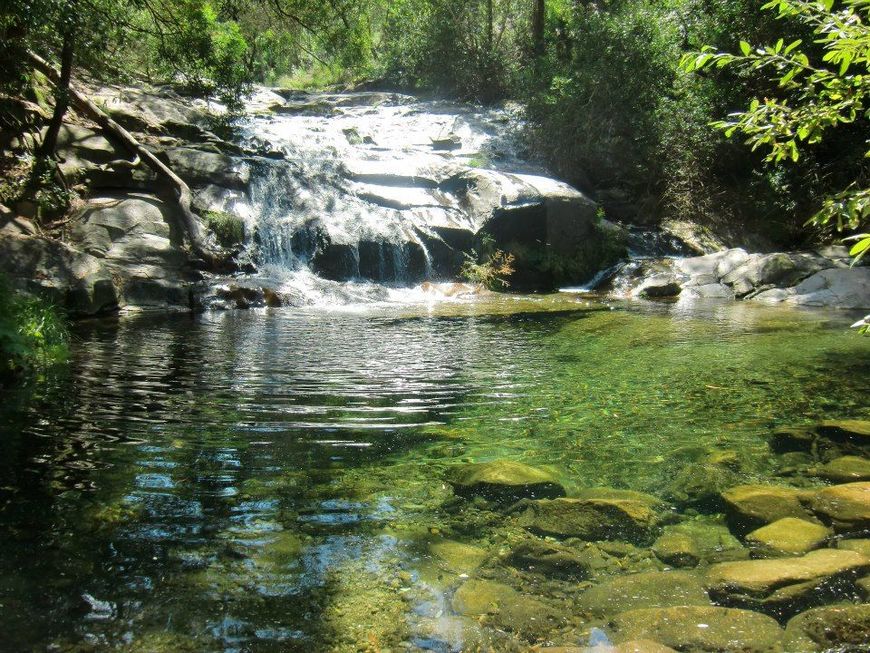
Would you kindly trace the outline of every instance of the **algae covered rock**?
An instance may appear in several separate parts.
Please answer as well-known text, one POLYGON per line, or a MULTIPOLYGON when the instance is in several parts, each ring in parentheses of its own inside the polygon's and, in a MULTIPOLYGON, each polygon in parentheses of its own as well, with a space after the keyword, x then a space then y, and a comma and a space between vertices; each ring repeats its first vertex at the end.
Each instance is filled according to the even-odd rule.
POLYGON ((811 509, 826 522, 830 522, 838 532, 857 531, 870 528, 870 482, 857 482, 829 487, 816 492, 809 501, 811 509))
POLYGON ((517 545, 505 556, 504 561, 509 565, 521 570, 545 575, 578 579, 586 578, 597 563, 595 553, 587 550, 577 550, 560 544, 556 542, 539 540, 528 540, 517 545))
POLYGON ((722 493, 728 515, 738 530, 751 530, 786 517, 793 517, 814 520, 812 515, 801 503, 807 496, 806 492, 793 487, 769 485, 739 485, 722 493))
POLYGON ((715 564, 707 572, 706 585, 711 598, 718 603, 767 611, 783 615, 792 613, 797 609, 824 602, 834 590, 847 588, 860 575, 870 569, 870 559, 854 551, 822 549, 798 557, 743 561, 715 564))
POLYGON ((854 551, 859 553, 869 558, 870 558, 870 539, 863 539, 852 539, 840 540, 837 544, 838 549, 854 551))
POLYGON ((719 464, 705 463, 692 463, 684 466, 676 473, 665 488, 665 496, 679 506, 684 507, 691 507, 704 512, 717 512, 721 510, 722 502, 721 493, 736 483, 737 476, 732 471, 719 464))
POLYGON ((746 535, 746 541, 757 554, 774 557, 784 555, 801 555, 820 547, 833 532, 829 529, 816 523, 792 517, 786 517, 754 531, 746 535))
POLYGON ((750 553, 730 531, 726 526, 708 517, 665 526, 663 534, 653 545, 653 552, 662 562, 676 566, 693 566, 693 560, 711 563, 740 560, 748 558, 750 553))
POLYGON ((708 653, 715 651, 734 653, 774 653, 779 650, 783 633, 776 621, 766 615, 746 610, 717 607, 692 606, 662 608, 647 608, 628 611, 614 617, 611 622, 619 640, 649 639, 685 653, 708 653))
POLYGON ((526 596, 506 585, 494 581, 471 579, 458 588, 453 597, 451 604, 454 611, 460 615, 476 617, 483 617, 482 623, 515 633, 531 642, 545 637, 554 629, 562 625, 567 618, 558 609, 537 599, 526 596))
POLYGON ((620 576, 596 585, 584 592, 580 597, 577 604, 580 609, 590 614, 599 616, 608 615, 635 609, 695 605, 706 606, 711 604, 700 578, 694 573, 682 571, 669 571, 665 572, 646 572, 620 576))
POLYGON ((552 498, 565 496, 565 490, 555 477, 547 471, 521 463, 505 460, 497 460, 490 462, 465 465, 453 472, 448 479, 457 495, 465 497, 480 496, 493 501, 514 501, 525 498, 552 498))
POLYGON ((559 498, 550 500, 526 501, 519 503, 514 510, 519 512, 518 523, 533 532, 559 537, 575 537, 587 540, 624 540, 634 543, 648 542, 654 537, 662 520, 660 512, 648 502, 636 499, 598 498, 585 499, 577 498, 559 498))
POLYGON ((863 457, 855 456, 841 456, 813 470, 813 475, 838 483, 843 483, 851 481, 870 481, 870 460, 863 457))
POLYGON ((440 561, 441 565, 456 573, 468 573, 480 567, 489 555, 483 548, 451 540, 443 540, 429 544, 429 552, 440 561))
POLYGON ((815 608, 802 613, 792 618, 786 626, 785 649, 790 653, 807 653, 844 647, 857 647, 849 650, 860 650, 870 644, 870 605, 840 605, 815 608))

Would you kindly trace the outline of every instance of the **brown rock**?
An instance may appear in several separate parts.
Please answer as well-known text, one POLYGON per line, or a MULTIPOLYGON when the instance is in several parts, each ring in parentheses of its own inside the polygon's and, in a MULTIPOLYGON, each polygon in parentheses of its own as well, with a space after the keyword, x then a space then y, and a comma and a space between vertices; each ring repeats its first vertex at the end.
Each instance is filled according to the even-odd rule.
POLYGON ((740 485, 721 493, 729 515, 739 530, 750 530, 786 517, 793 517, 814 520, 812 514, 802 506, 801 499, 806 498, 806 492, 792 487, 765 485, 740 485))
POLYGON ((813 474, 831 481, 839 483, 843 483, 853 481, 866 481, 870 480, 870 460, 859 456, 841 456, 831 461, 824 465, 813 470, 813 474))
POLYGON ((764 615, 751 611, 718 607, 685 606, 681 607, 637 609, 620 614, 611 621, 611 625, 616 629, 618 638, 624 641, 642 639, 649 639, 685 653, 708 653, 715 651, 734 653, 773 653, 779 650, 782 632, 776 621, 764 615))
POLYGON ((694 540, 686 534, 677 532, 672 532, 661 535, 652 546, 653 553, 664 563, 677 567, 696 567, 701 558, 700 551, 694 540))
POLYGON ((857 552, 831 549, 821 549, 799 557, 756 560, 722 563, 711 566, 707 573, 706 585, 711 598, 718 603, 767 611, 780 615, 793 614, 795 610, 825 601, 841 587, 852 583, 870 568, 870 560, 857 552))
POLYGON ((710 605, 710 601, 699 577, 693 573, 684 571, 670 571, 668 572, 649 572, 620 576, 592 587, 581 595, 577 603, 578 607, 588 613, 599 616, 618 613, 633 609, 693 605, 710 605))
POLYGON ((815 493, 810 500, 810 508, 824 520, 831 523, 838 532, 863 530, 870 527, 870 482, 856 482, 829 487, 815 493))
POLYGON ((786 626, 785 649, 790 653, 805 653, 851 646, 860 647, 870 645, 870 605, 847 605, 829 606, 812 609, 793 617, 786 626))
POLYGON ((554 476, 548 472, 525 464, 507 460, 498 460, 490 462, 464 465, 453 472, 449 479, 457 495, 468 497, 473 496, 481 496, 492 501, 514 501, 524 498, 551 498, 564 496, 564 489, 554 476))
POLYGON ((838 549, 854 551, 859 553, 870 559, 870 539, 847 539, 841 540, 836 544, 838 549))
POLYGON ((801 555, 820 547, 829 536, 833 534, 831 530, 819 524, 792 517, 786 517, 754 531, 746 535, 746 541, 753 549, 756 554, 768 557, 775 557, 783 555, 801 555))

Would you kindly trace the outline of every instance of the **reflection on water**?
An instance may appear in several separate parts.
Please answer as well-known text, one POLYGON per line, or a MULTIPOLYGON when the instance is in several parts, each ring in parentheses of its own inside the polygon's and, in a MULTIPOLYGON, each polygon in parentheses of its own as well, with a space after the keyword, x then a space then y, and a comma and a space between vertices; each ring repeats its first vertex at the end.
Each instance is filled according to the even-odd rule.
POLYGON ((604 485, 660 494, 667 481, 686 464, 718 450, 739 452, 742 479, 763 478, 772 471, 764 436, 775 426, 866 414, 867 344, 844 329, 850 318, 740 305, 616 307, 584 304, 568 296, 425 309, 383 309, 364 312, 251 312, 85 324, 77 336, 71 368, 6 397, 0 413, 0 595, 3 650, 247 651, 374 650, 398 645, 429 650, 459 650, 469 640, 485 641, 492 633, 451 613, 449 595, 470 568, 431 554, 432 543, 459 541, 491 554, 505 543, 475 521, 476 507, 455 515, 445 470, 465 462, 507 458, 547 467, 559 474, 568 489, 604 485))

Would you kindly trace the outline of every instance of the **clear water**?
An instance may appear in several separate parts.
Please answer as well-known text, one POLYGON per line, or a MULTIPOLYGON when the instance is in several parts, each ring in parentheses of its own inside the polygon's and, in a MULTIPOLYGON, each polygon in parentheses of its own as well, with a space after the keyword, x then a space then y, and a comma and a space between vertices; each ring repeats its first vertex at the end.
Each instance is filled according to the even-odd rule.
MULTIPOLYGON (((550 467, 570 490, 601 485, 658 493, 682 466, 718 451, 737 450, 743 479, 768 479, 775 469, 763 438, 775 427, 837 417, 867 418, 866 384, 870 367, 870 342, 847 330, 851 316, 743 305, 602 305, 571 295, 323 311, 232 312, 191 317, 127 319, 81 325, 69 366, 3 396, 0 424, 0 651, 172 651, 463 650, 469 630, 487 628, 452 616, 448 600, 462 577, 431 556, 428 546, 448 538, 497 555, 513 537, 471 506, 456 511, 445 473, 457 464, 503 458, 550 467)), ((571 605, 572 589, 530 588, 571 605)), ((591 624, 574 623, 578 639, 591 624)))

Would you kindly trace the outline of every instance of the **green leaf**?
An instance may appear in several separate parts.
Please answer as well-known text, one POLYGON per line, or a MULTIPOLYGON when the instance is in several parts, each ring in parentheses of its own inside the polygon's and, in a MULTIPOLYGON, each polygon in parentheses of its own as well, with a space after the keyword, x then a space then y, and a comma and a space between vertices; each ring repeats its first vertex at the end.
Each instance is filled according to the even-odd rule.
POLYGON ((865 252, 870 248, 870 235, 866 235, 863 239, 857 242, 849 251, 850 256, 857 257, 855 256, 861 255, 865 252))
POLYGON ((749 55, 751 51, 751 47, 749 43, 745 41, 740 41, 740 49, 744 56, 749 56, 749 55))

